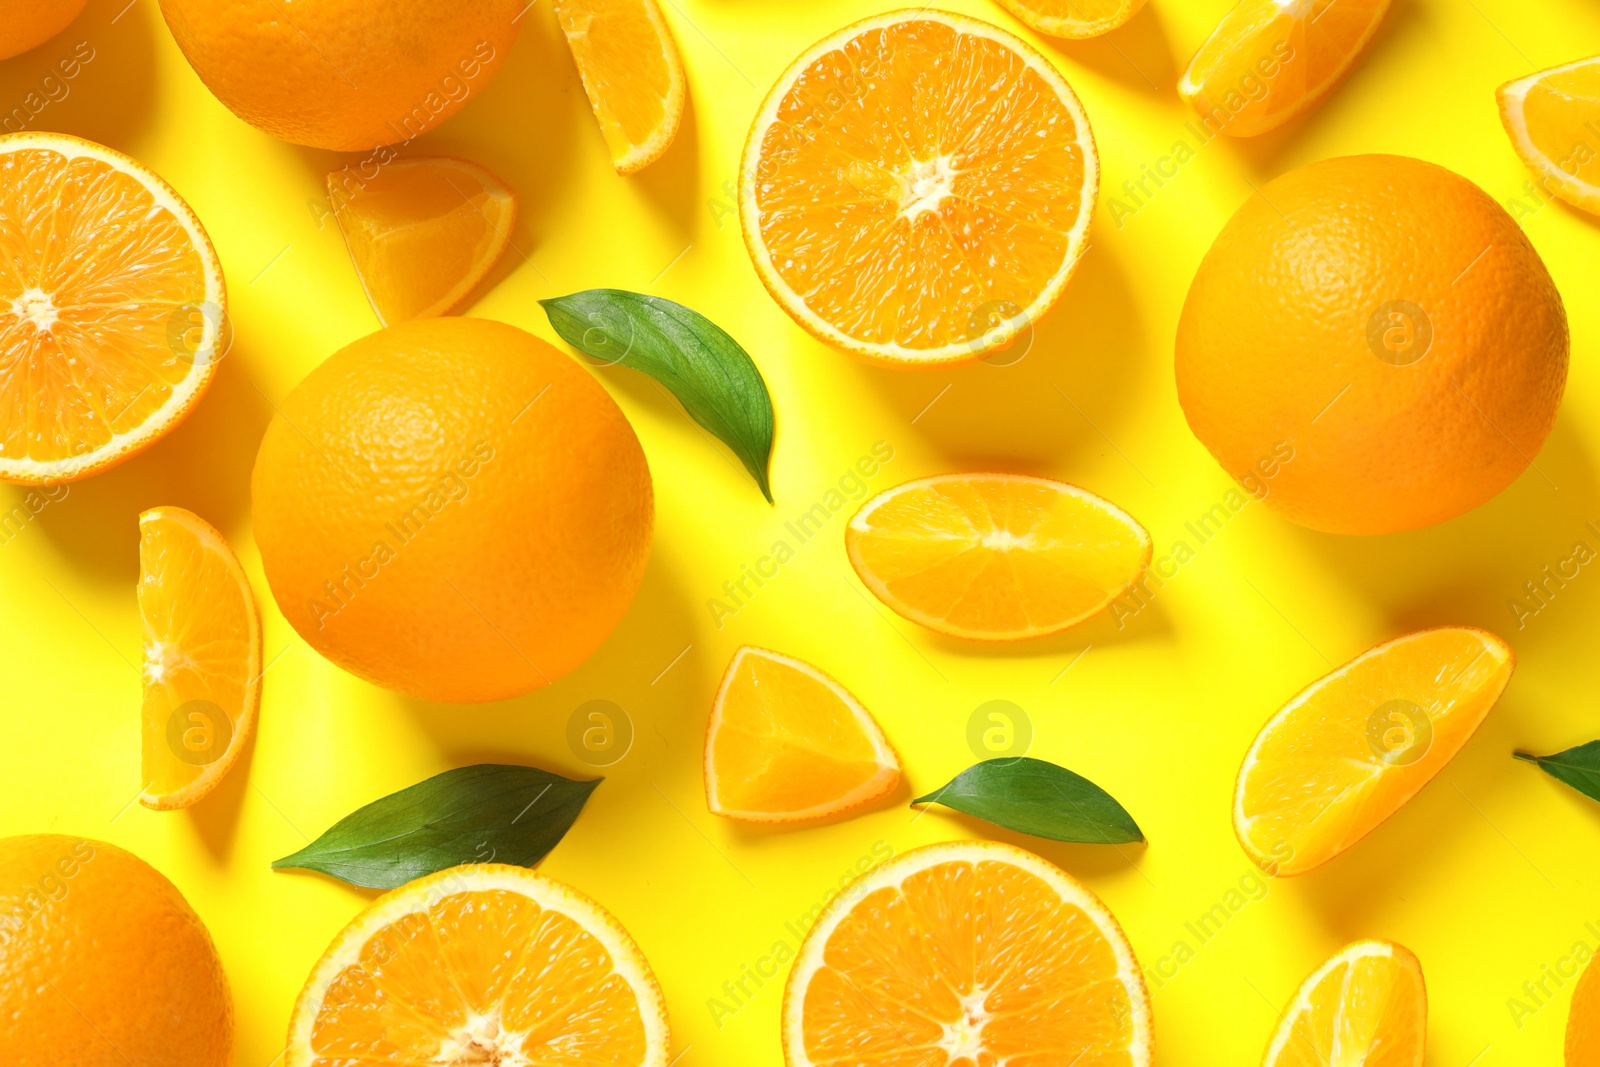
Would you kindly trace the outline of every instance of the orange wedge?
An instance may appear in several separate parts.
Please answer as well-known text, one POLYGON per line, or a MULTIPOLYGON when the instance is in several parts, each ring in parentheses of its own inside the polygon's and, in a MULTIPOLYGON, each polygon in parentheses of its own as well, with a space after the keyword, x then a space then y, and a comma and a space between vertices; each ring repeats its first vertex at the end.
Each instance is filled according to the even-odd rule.
POLYGON ((376 1067, 380 1065, 538 1065, 542 1067, 666 1067, 670 1038, 662 994, 647 961, 623 927, 601 906, 562 883, 523 867, 472 863, 419 879, 377 898, 336 937, 307 980, 292 1014, 283 1067, 376 1067))
POLYGON ((672 142, 681 121, 686 97, 686 79, 678 49, 656 0, 556 0, 555 9, 618 175, 633 174, 661 156, 672 142))
POLYGON ((1084 39, 1102 35, 1123 25, 1144 7, 1145 0, 998 0, 1002 5, 1023 22, 1041 33, 1076 39, 1084 39))
POLYGON ((1076 95, 1049 61, 1021 40, 991 24, 946 12, 922 9, 875 16, 847 27, 804 52, 777 81, 753 123, 741 166, 739 201, 746 242, 762 284, 799 325, 825 343, 868 360, 898 366, 963 362, 1004 347, 1055 303, 1084 251, 1100 175, 1090 126, 1076 95))
POLYGON ((916 848, 870 871, 831 901, 802 942, 787 982, 783 1006, 783 1040, 787 1067, 812 1067, 873 1064, 906 1067, 991 1067, 998 1064, 1115 1067, 1143 1067, 1151 1063, 1151 1017, 1147 994, 1131 947, 1113 916, 1090 890, 1053 865, 1016 847, 993 842, 957 841, 916 848))
POLYGON ((1564 1067, 1600 1067, 1600 965, 1591 957, 1574 989, 1570 1003, 1564 1042, 1564 1067))
POLYGON ((825 817, 855 809, 892 791, 899 782, 900 768, 895 754, 874 719, 848 691, 822 671, 798 659, 746 645, 736 651, 717 692, 707 730, 705 780, 709 811, 729 818, 760 822, 786 822, 825 817))
POLYGON ((454 158, 407 159, 387 165, 371 180, 355 181, 347 169, 328 174, 329 199, 361 284, 380 322, 385 326, 412 319, 444 315, 462 302, 488 273, 508 246, 516 214, 516 197, 512 190, 484 167, 454 158))
POLYGON ((153 172, 121 153, 63 133, 23 133, 0 136, 0 480, 34 484, 73 481, 115 465, 164 436, 199 402, 224 351, 225 296, 222 272, 210 241, 189 207, 153 172))
POLYGON ((1533 74, 1502 86, 1497 93, 1502 120, 1517 153, 1549 190, 1582 210, 1600 214, 1600 55, 1533 74))
POLYGON ((1233 816, 1236 835, 1254 862, 1273 875, 1298 875, 1321 865, 1359 841, 1411 799, 1468 741, 1503 691, 1516 663, 1511 647, 1492 633, 1472 627, 1441 627, 1410 634, 1376 646, 1301 691, 1265 724, 1245 757, 1237 779, 1233 816))
POLYGON ((153 809, 166 810, 189 806, 210 792, 235 763, 253 727, 259 698, 263 654, 258 614, 251 587, 235 555, 218 532, 198 516, 178 507, 159 507, 140 514, 140 574, 138 600, 143 627, 142 804, 153 809))
POLYGON ((1390 5, 1390 0, 1240 0, 1197 51, 1179 82, 1179 93, 1213 129, 1237 137, 1251 137, 1272 130, 1307 110, 1333 88, 1370 42, 1390 5))
POLYGON ((1263 1059, 1263 1067, 1417 1067, 1423 1065, 1427 1016, 1427 1001, 1423 973, 1415 955, 1400 945, 1368 939, 1351 944, 1322 964, 1301 986, 1282 1018, 1263 1059))
POLYGON ((847 555, 861 580, 879 599, 903 617, 941 633, 977 640, 1023 639, 1058 632, 1097 613, 1130 588, 1149 564, 1153 543, 1142 526, 1115 505, 1076 486, 1041 478, 1008 474, 945 474, 907 482, 870 499, 852 518, 845 531, 847 555))

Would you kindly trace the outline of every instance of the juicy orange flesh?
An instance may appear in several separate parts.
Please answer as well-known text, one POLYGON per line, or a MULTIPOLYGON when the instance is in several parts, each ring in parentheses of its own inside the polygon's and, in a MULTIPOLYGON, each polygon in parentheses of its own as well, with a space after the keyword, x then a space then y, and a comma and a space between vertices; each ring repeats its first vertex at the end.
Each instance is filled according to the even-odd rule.
POLYGON ((499 889, 454 893, 375 932, 363 946, 358 960, 330 980, 312 1030, 313 1067, 347 1067, 351 1064, 499 1063, 494 1054, 519 1053, 535 1064, 641 1064, 648 1041, 634 990, 616 971, 606 947, 578 923, 519 894, 499 889))
POLYGON ((1528 88, 1523 107, 1524 119, 1530 139, 1555 165, 1569 175, 1587 184, 1600 187, 1600 58, 1585 66, 1549 75, 1528 88))
POLYGON ((1029 0, 1017 4, 1036 16, 1053 21, 1087 27, 1097 27, 1103 24, 1117 25, 1131 5, 1131 0, 1029 0))
POLYGON ((1085 175, 1084 131, 1050 85, 1006 45, 932 21, 913 21, 864 32, 812 62, 791 84, 761 142, 755 198, 761 235, 775 270, 816 316, 859 341, 920 349, 979 340, 995 324, 1029 307, 1063 266, 1080 212, 1085 175))
POLYGON ((672 73, 666 49, 676 47, 669 39, 664 41, 646 6, 656 0, 561 0, 556 9, 612 159, 621 159, 636 147, 648 143, 668 119, 667 102, 671 91, 672 73))
POLYGON ((1333 967, 1309 994, 1310 1008, 1292 1019, 1290 1033, 1280 1052, 1266 1067, 1326 1067, 1330 1064, 1370 1067, 1417 1067, 1425 1036, 1418 1028, 1425 1012, 1425 991, 1417 971, 1392 956, 1359 956, 1333 967))
POLYGON ((140 427, 191 373, 201 305, 206 298, 205 263, 182 225, 138 180, 96 159, 68 157, 43 147, 0 153, 0 450, 3 457, 47 462, 95 451, 117 435, 140 427))
POLYGON ((821 965, 806 989, 803 1007, 804 1046, 811 1062, 838 1067, 938 1067, 955 1063, 985 1067, 1007 1062, 1041 1067, 1079 1063, 1107 1067, 1132 1063, 1133 1013, 1113 949, 1090 916, 1063 900, 1039 877, 1007 863, 958 861, 937 864, 872 893, 856 904, 830 935, 821 965))

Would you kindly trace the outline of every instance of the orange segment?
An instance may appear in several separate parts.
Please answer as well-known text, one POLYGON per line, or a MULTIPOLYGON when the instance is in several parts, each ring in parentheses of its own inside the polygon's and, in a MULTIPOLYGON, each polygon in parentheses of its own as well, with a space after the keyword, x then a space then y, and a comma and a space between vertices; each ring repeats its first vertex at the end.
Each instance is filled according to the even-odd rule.
POLYGON ((1421 967, 1413 953, 1398 944, 1370 940, 1353 943, 1329 959, 1305 980, 1281 1020, 1266 1053, 1262 1067, 1419 1067, 1423 1064, 1427 1015, 1426 991, 1421 967))
POLYGON ((1600 1067, 1600 967, 1592 958, 1585 968, 1572 994, 1564 1039, 1564 1067, 1600 1067))
POLYGON ((1083 251, 1098 184, 1098 161, 1086 116, 1075 94, 1051 64, 1020 39, 985 22, 925 8, 882 15, 851 25, 808 50, 779 78, 754 122, 741 164, 740 207, 745 237, 758 274, 775 299, 802 327, 827 344, 877 362, 899 365, 960 362, 1002 346, 1054 304, 1083 251))
POLYGON ((526 1064, 541 1067, 662 1067, 668 1063, 669 1038, 663 996, 644 956, 620 924, 599 905, 560 882, 522 867, 475 863, 448 869, 412 882, 378 898, 335 938, 302 989, 292 1016, 284 1067, 375 1067, 379 1064, 526 1064))
POLYGON ((786 986, 783 1009, 783 1038, 787 1067, 955 1067, 992 1067, 997 1064, 1143 1067, 1151 1062, 1151 1018, 1147 995, 1132 949, 1113 916, 1091 891, 1051 864, 1013 845, 963 840, 918 848, 880 865, 833 899, 802 942, 786 986))
POLYGON ((327 178, 330 201, 358 276, 371 305, 383 325, 446 314, 466 298, 508 247, 516 213, 515 193, 485 167, 448 158, 408 159, 390 164, 368 182, 350 182, 347 169, 330 173, 327 178))
POLYGON ((1600 215, 1600 55, 1534 74, 1502 86, 1497 93, 1503 123, 1519 156, 1538 174, 1549 190, 1581 209, 1600 215))
POLYGON ((948 474, 908 482, 869 500, 846 528, 846 551, 860 579, 877 597, 903 617, 942 633, 970 639, 1001 640, 1035 637, 1062 630, 1093 615, 1129 589, 1149 564, 1153 544, 1140 523, 1111 503, 1077 487, 1043 478, 1006 474, 948 474))
POLYGON ((250 585, 235 555, 218 532, 198 516, 178 507, 161 507, 140 515, 140 574, 138 602, 143 625, 142 804, 163 810, 189 806, 208 793, 233 766, 253 727, 259 698, 262 650, 258 613, 250 585))
POLYGON ((1179 82, 1179 93, 1213 129, 1237 137, 1255 136, 1282 125, 1315 104, 1347 72, 1374 35, 1389 6, 1391 0, 1240 0, 1199 48, 1179 82))
POLYGON ((221 356, 225 307, 223 279, 216 255, 197 218, 168 185, 138 162, 102 146, 60 133, 24 133, 0 136, 0 480, 35 484, 74 480, 110 467, 150 445, 183 419, 203 394, 221 356))
POLYGON ((901 772, 896 756, 874 719, 841 684, 804 661, 746 645, 735 653, 718 690, 708 727, 705 758, 705 778, 709 811, 731 818, 759 822, 784 822, 823 817, 857 808, 894 790, 901 772))
POLYGON ((670 145, 681 121, 686 95, 686 79, 678 49, 656 0, 556 0, 556 12, 617 172, 623 175, 633 174, 658 158, 670 145))
POLYGON ((1516 662, 1511 648, 1496 635, 1472 627, 1441 627, 1407 635, 1376 646, 1304 689, 1266 723, 1244 759, 1237 781, 1233 814, 1235 833, 1251 858, 1270 874, 1297 875, 1321 865, 1359 841, 1411 799, 1466 744, 1505 688, 1516 662))
POLYGON ((1130 20, 1145 5, 1145 0, 998 0, 1002 5, 1020 20, 1041 33, 1077 39, 1091 38, 1114 30, 1130 20))

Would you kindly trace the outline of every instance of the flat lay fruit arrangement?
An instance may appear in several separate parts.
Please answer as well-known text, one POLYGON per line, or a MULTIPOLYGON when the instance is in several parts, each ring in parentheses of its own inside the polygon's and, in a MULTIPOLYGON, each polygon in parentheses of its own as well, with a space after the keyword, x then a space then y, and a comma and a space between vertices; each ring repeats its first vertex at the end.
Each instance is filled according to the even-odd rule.
POLYGON ((1392 1067, 1600 1063, 1600 739, 1593 635, 1600 630, 1600 391, 1600 10, 1578 0, 963 0, 912 10, 848 0, 750 7, 658 0, 0 0, 0 1064, 19 1067, 664 1067, 730 1063, 817 1067, 1392 1067))

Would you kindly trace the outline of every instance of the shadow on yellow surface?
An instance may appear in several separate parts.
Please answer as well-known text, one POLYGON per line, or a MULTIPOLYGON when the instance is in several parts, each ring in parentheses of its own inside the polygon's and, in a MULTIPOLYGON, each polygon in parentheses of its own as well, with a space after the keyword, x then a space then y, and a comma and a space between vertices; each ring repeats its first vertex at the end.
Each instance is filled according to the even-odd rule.
POLYGON ((153 25, 161 25, 157 14, 152 22, 140 16, 145 12, 127 12, 128 0, 91 0, 81 15, 59 35, 28 52, 0 64, 0 133, 31 131, 68 132, 130 153, 148 125, 152 108, 155 67, 153 25))
MULTIPOLYGON (((1174 96, 1181 69, 1179 63, 1187 61, 1187 57, 1176 57, 1159 14, 1153 5, 1147 4, 1131 20, 1112 32, 1084 40, 1043 37, 1049 51, 1057 53, 1056 58, 1087 67, 1130 90, 1157 97, 1174 96)), ((996 19, 1009 29, 1015 24, 996 19)))

